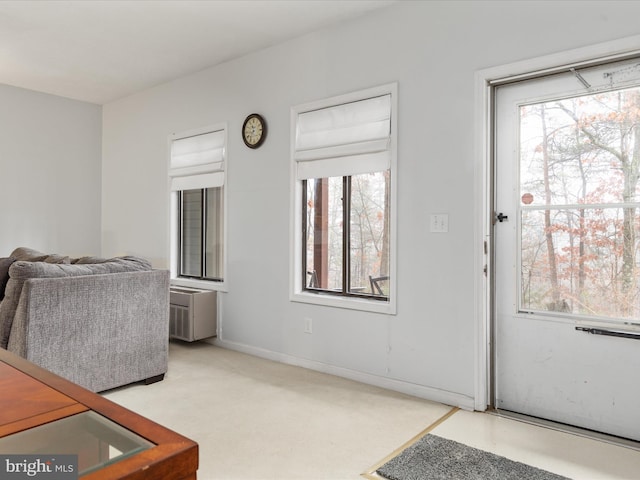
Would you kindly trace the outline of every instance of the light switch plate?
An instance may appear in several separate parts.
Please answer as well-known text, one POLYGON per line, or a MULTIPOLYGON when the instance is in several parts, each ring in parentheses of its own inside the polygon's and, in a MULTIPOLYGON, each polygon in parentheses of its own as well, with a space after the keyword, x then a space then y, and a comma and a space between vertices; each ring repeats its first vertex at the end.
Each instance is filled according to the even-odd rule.
POLYGON ((448 232, 448 225, 449 223, 448 214, 432 214, 430 217, 430 232, 437 233, 444 233, 448 232))

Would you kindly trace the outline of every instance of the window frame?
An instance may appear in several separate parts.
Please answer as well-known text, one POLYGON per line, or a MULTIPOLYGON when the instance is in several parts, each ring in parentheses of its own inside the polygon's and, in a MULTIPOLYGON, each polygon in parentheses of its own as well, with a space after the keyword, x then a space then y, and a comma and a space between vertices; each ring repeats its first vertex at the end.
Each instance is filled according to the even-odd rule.
MULTIPOLYGON (((362 298, 384 302, 389 302, 389 295, 378 295, 371 293, 362 293, 351 291, 352 270, 351 253, 351 242, 352 224, 351 220, 352 210, 352 175, 338 176, 332 178, 340 179, 342 192, 343 206, 341 219, 343 227, 341 234, 342 242, 342 270, 341 291, 316 288, 311 287, 305 273, 308 275, 309 271, 307 265, 307 260, 308 256, 301 252, 302 283, 301 287, 302 291, 311 292, 315 294, 327 294, 341 297, 362 298)), ((307 238, 308 232, 308 209, 306 200, 308 191, 308 182, 312 179, 301 180, 302 184, 301 193, 302 219, 301 217, 302 238, 307 238)))
MULTIPOLYGON (((227 157, 226 152, 228 140, 228 132, 227 123, 225 122, 168 135, 167 166, 171 161, 171 146, 173 141, 189 137, 220 131, 224 132, 224 183, 222 187, 222 207, 221 211, 223 231, 222 237, 223 247, 222 264, 223 279, 203 278, 180 275, 180 264, 182 260, 180 248, 181 231, 182 225, 180 215, 180 191, 171 191, 171 174, 167 175, 168 183, 167 188, 170 200, 169 205, 169 230, 170 248, 169 257, 170 285, 175 286, 198 288, 226 292, 228 288, 227 280, 228 274, 228 215, 227 186, 228 182, 227 157)), ((206 205, 203 205, 203 238, 206 237, 206 205)), ((204 242, 202 248, 206 248, 204 242)), ((203 256, 202 261, 206 261, 203 256)))
MULTIPOLYGON (((184 225, 182 216, 184 211, 183 207, 185 190, 176 191, 177 197, 177 214, 178 222, 177 226, 178 240, 177 246, 178 250, 176 261, 177 278, 213 282, 224 282, 224 264, 222 267, 223 277, 219 277, 207 276, 207 257, 206 253, 208 234, 208 225, 207 221, 208 217, 208 188, 193 189, 199 191, 201 212, 201 219, 200 223, 201 233, 200 263, 201 275, 191 275, 183 273, 184 267, 183 247, 184 243, 184 225)), ((209 187, 212 188, 222 188, 222 195, 224 195, 224 186, 220 187, 209 187)))
MULTIPOLYGON (((291 107, 290 125, 291 129, 290 152, 290 179, 291 183, 290 214, 291 255, 290 260, 290 301, 394 315, 397 311, 397 267, 398 259, 397 236, 397 122, 397 96, 398 86, 396 82, 291 107), (296 174, 295 147, 297 120, 299 114, 314 110, 355 102, 383 95, 391 95, 391 128, 389 148, 390 154, 390 217, 389 236, 390 242, 389 253, 390 257, 389 272, 389 297, 381 297, 351 293, 345 295, 320 290, 316 291, 306 288, 306 281, 304 253, 305 210, 303 198, 303 180, 298 180, 296 174)), ((343 229, 343 237, 349 230, 343 229)), ((336 175, 343 178, 343 183, 346 176, 336 175)), ((342 255, 349 255, 345 250, 342 255)), ((347 288, 343 281, 343 289, 347 288)), ((348 262, 343 268, 348 268, 348 262)))

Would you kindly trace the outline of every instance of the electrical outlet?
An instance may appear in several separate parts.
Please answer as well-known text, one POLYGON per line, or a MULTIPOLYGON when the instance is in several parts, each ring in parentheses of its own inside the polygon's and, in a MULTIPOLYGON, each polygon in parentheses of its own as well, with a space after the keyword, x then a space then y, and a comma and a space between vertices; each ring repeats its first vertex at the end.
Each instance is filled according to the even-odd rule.
POLYGON ((311 334, 313 333, 312 323, 312 319, 308 317, 305 317, 304 320, 304 333, 311 334))

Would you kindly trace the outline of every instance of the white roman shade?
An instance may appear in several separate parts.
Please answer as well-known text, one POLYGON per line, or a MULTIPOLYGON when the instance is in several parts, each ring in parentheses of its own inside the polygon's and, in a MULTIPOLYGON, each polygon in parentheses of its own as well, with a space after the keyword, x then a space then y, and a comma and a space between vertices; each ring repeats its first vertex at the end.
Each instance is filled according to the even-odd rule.
POLYGON ((169 173, 171 180, 171 191, 198 189, 223 186, 225 177, 224 167, 225 153, 225 130, 219 130, 176 139, 171 141, 171 151, 169 173))
POLYGON ((294 159, 296 163, 296 175, 299 180, 313 178, 350 175, 387 170, 391 163, 390 139, 391 133, 391 95, 388 94, 367 99, 299 113, 297 117, 294 159))

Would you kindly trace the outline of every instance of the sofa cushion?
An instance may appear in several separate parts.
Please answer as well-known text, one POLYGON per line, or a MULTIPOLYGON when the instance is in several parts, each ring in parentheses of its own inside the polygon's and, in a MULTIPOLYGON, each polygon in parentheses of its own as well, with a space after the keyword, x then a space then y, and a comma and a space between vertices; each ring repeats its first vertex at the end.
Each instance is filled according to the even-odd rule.
POLYGON ((44 262, 37 262, 17 261, 9 269, 10 277, 9 284, 13 280, 26 280, 32 278, 47 278, 102 274, 118 273, 150 270, 151 266, 149 262, 143 259, 135 257, 120 257, 111 259, 103 263, 93 264, 52 264, 44 262))
POLYGON ((10 277, 6 286, 5 297, 0 304, 0 347, 7 348, 11 328, 18 305, 24 282, 29 279, 36 278, 47 278, 105 274, 152 270, 151 264, 147 260, 136 257, 128 256, 110 259, 102 264, 54 264, 41 261, 36 262, 30 261, 15 261, 9 268, 10 277))
POLYGON ((50 255, 27 247, 18 247, 9 255, 20 261, 31 261, 35 262, 39 261, 43 261, 50 255))
POLYGON ((99 264, 104 263, 109 261, 109 259, 102 258, 100 257, 90 256, 86 256, 84 257, 76 258, 71 260, 72 265, 73 264, 99 264))
POLYGON ((48 255, 44 260, 45 263, 58 264, 70 264, 71 260, 69 256, 65 256, 56 254, 51 254, 53 255, 48 255))
POLYGON ((62 263, 67 264, 71 263, 71 257, 57 254, 48 254, 32 249, 25 247, 17 247, 10 256, 20 261, 42 262, 58 264, 62 263))
POLYGON ((13 262, 17 260, 13 257, 7 257, 3 258, 0 258, 0 303, 5 295, 5 290, 9 277, 9 268, 13 262))

